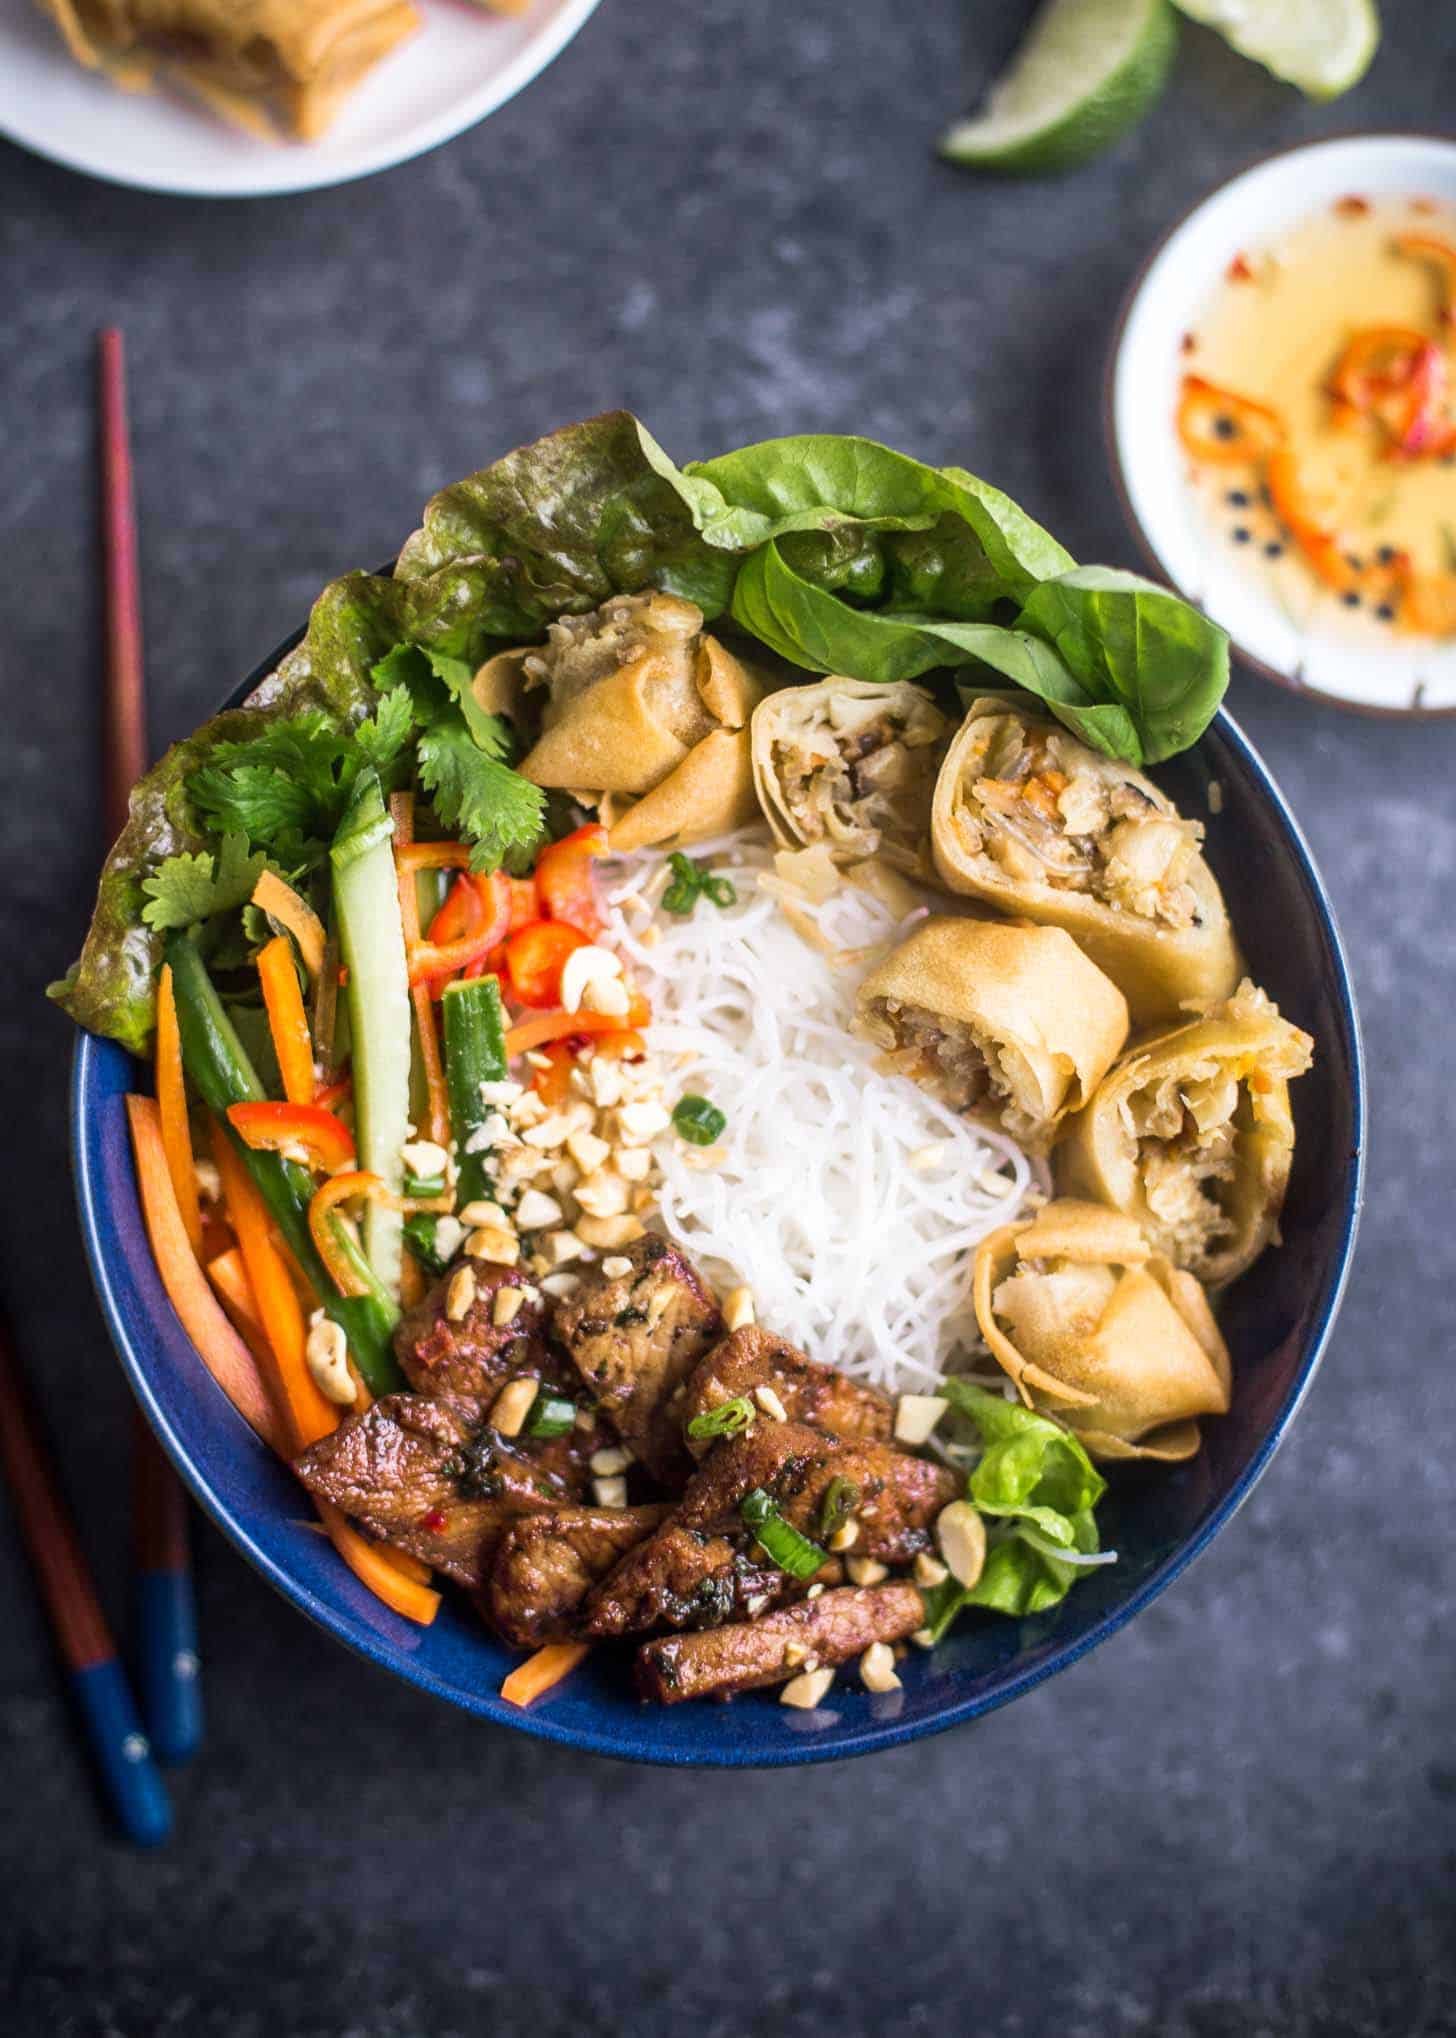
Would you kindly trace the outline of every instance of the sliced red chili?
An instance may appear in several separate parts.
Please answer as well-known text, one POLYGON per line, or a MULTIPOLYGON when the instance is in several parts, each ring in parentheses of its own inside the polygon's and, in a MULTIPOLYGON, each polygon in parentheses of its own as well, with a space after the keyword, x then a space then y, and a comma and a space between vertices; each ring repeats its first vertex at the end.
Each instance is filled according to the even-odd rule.
POLYGON ((1284 427, 1277 414, 1268 407, 1220 387, 1197 375, 1184 375, 1176 426, 1185 449, 1194 457, 1214 464, 1250 464, 1268 456, 1284 442, 1284 427))

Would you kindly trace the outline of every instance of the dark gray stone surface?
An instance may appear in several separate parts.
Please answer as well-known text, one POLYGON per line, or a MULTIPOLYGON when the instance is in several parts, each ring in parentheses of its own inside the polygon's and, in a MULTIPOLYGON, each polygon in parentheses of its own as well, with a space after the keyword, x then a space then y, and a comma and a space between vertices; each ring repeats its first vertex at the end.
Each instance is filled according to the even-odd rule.
MULTIPOLYGON (((449 2038, 460 2032, 980 2032, 995 2038, 1228 2038, 1456 2032, 1456 1760, 1451 1731, 1450 1014, 1456 986, 1451 730, 1337 717, 1239 676, 1230 702, 1279 772, 1330 879, 1358 972, 1374 1082, 1373 1196, 1341 1329, 1295 1433, 1249 1508, 1183 1582, 1103 1652, 978 1727, 851 1766, 769 1776, 664 1775, 566 1755, 455 1716, 359 1665, 282 1606, 207 1525, 197 1531, 210 1730, 206 1757, 176 1781, 179 1836, 154 1859, 124 1852, 101 1825, 13 1539, 0 1533, 0 1731, 8 1802, 0 1828, 0 2023, 8 2033, 449 2038)), ((216 206, 109 191, 0 146, 1 672, 7 723, 0 1060, 8 1150, 0 1265, 111 1606, 125 1604, 126 1397, 87 1291, 64 1153, 67 1026, 39 1001, 79 938, 98 852, 90 369, 92 329, 119 321, 131 345, 155 743, 182 733, 297 619, 328 576, 388 556, 433 488, 533 433, 618 402, 634 406, 682 457, 791 428, 857 429, 994 477, 1086 557, 1131 560, 1099 436, 1100 374, 1113 313, 1150 240, 1185 206, 1257 152, 1344 125, 1448 126, 1453 37, 1448 0, 1387 0, 1388 45, 1361 91, 1334 111, 1312 108, 1190 30, 1171 93, 1135 140, 1071 182, 1011 188, 967 181, 932 159, 930 141, 958 102, 963 10, 739 0, 700 12, 612 0, 524 97, 440 153, 360 186, 269 203, 216 206)), ((999 47, 1022 9, 978 9, 999 47)))

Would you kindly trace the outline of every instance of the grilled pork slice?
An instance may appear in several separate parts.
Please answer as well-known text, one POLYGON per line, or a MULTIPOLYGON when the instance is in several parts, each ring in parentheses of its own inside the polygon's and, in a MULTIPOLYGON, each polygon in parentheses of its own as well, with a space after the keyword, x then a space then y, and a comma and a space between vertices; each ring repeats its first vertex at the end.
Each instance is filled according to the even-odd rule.
POLYGON ((802 1424, 765 1421, 739 1436, 720 1442, 694 1475, 671 1521, 627 1554, 587 1600, 583 1630, 594 1635, 639 1632, 657 1625, 704 1625, 758 1612, 802 1585, 777 1568, 745 1529, 739 1507, 756 1488, 765 1491, 781 1515, 811 1540, 822 1536, 825 1502, 836 1479, 836 1511, 855 1523, 852 1547, 857 1555, 899 1564, 929 1547, 935 1514, 955 1496, 960 1482, 945 1468, 873 1442, 840 1440, 802 1424))
POLYGON ((476 1590, 484 1584, 498 1539, 507 1524, 521 1513, 560 1506, 577 1498, 585 1479, 578 1433, 552 1440, 508 1440, 489 1427, 481 1402, 465 1397, 427 1397, 396 1393, 382 1399, 306 1449, 293 1466, 308 1491, 335 1504, 374 1538, 409 1552, 463 1585, 476 1590))
POLYGON ((484 1611, 505 1640, 527 1649, 574 1634, 580 1608, 593 1585, 615 1565, 621 1556, 660 1525, 670 1509, 664 1504, 622 1509, 567 1508, 519 1517, 506 1528, 497 1548, 485 1594, 484 1611))
MULTIPOLYGON (((893 1402, 878 1390, 853 1381, 837 1369, 812 1360, 787 1341, 756 1325, 736 1330, 699 1362, 688 1383, 681 1410, 684 1432, 693 1418, 742 1395, 752 1399, 756 1387, 765 1387, 776 1395, 789 1419, 848 1438, 888 1443, 893 1429, 893 1402)), ((697 1440, 687 1436, 687 1448, 700 1459, 712 1446, 712 1438, 697 1440)))
MULTIPOLYGON (((645 1632, 657 1627, 707 1626, 755 1617, 793 1590, 804 1591, 809 1581, 800 1584, 776 1567, 744 1532, 719 1536, 669 1520, 648 1538, 631 1547, 585 1602, 580 1632, 602 1637, 645 1632)), ((837 1560, 832 1560, 835 1580, 841 1575, 837 1560)))
POLYGON ((712 1293, 685 1256, 663 1238, 648 1235, 623 1252, 632 1263, 627 1273, 612 1279, 598 1271, 555 1311, 555 1330, 582 1377, 625 1442, 665 1486, 678 1485, 691 1468, 672 1403, 675 1394, 703 1353, 723 1335, 722 1319, 712 1293))
POLYGON ((468 1261, 474 1277, 474 1297, 462 1320, 453 1323, 446 1314, 447 1297, 459 1268, 451 1269, 401 1320, 394 1333, 394 1351, 411 1386, 421 1394, 470 1395, 490 1399, 501 1384, 519 1371, 542 1371, 546 1350, 544 1339, 547 1311, 545 1300, 521 1269, 480 1261, 468 1261), (497 1294, 511 1289, 526 1291, 514 1314, 503 1325, 495 1322, 497 1294))
POLYGON ((781 1682, 796 1674, 811 1657, 821 1666, 837 1665, 854 1658, 875 1642, 893 1642, 909 1636, 924 1624, 925 1612, 919 1589, 904 1580, 873 1587, 840 1589, 767 1613, 760 1619, 701 1632, 669 1636, 644 1643, 637 1655, 638 1686, 645 1698, 668 1704, 711 1696, 728 1697, 745 1690, 781 1682))

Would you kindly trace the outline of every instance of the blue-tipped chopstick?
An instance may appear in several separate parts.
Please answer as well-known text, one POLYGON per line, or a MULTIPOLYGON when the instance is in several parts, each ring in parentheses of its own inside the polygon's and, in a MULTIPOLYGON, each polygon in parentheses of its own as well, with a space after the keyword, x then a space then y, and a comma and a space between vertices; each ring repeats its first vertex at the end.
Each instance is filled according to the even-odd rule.
POLYGON ((132 1693, 104 1617, 4 1320, 0 1320, 0 1459, 34 1571, 108 1797, 127 1838, 139 1846, 157 1845, 169 1835, 172 1819, 170 1800, 141 1725, 132 1693))
MULTIPOLYGON (((143 1704, 154 1747, 163 1760, 182 1761, 196 1752, 202 1738, 202 1704, 185 1495, 139 1411, 133 1423, 133 1498, 137 1579, 138 1655, 143 1704)), ((144 684, 136 523, 126 399, 124 347, 120 331, 107 328, 98 339, 102 546, 105 579, 104 778, 108 826, 113 841, 126 824, 129 793, 146 767, 144 684)))

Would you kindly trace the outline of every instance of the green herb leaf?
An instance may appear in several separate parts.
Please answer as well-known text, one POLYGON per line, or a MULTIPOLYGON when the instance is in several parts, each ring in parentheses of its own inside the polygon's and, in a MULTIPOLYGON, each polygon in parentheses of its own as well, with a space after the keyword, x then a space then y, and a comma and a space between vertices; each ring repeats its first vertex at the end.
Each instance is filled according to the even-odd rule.
POLYGON ((445 1271, 447 1262, 435 1244, 437 1219, 433 1214, 415 1213, 406 1219, 403 1228, 403 1237, 411 1253, 427 1272, 438 1276, 445 1271))
POLYGON ((701 1440, 740 1434, 751 1426, 756 1419, 756 1408, 747 1396, 740 1394, 694 1416, 687 1425, 686 1434, 690 1439, 701 1440))
POLYGON ((406 688, 396 687, 382 696, 376 713, 358 724, 352 732, 352 740, 364 759, 384 776, 409 739, 413 728, 414 718, 409 694, 406 688))
POLYGON ((543 1386, 539 1390, 524 1425, 525 1434, 540 1438, 552 1438, 566 1435, 574 1428, 577 1409, 574 1401, 543 1386))
POLYGON ((146 925, 157 930, 180 929, 245 905, 268 861, 264 853, 249 854, 246 840, 241 832, 224 835, 216 858, 206 852, 182 853, 166 858, 152 875, 142 880, 140 888, 147 900, 140 916, 146 925))
POLYGON ((417 745, 419 777, 443 826, 473 840, 472 870, 495 870, 509 851, 533 847, 543 830, 544 798, 542 791, 481 749, 463 723, 442 722, 424 731, 417 745))
POLYGON ((827 1553, 800 1532, 781 1515, 766 1489, 754 1488, 740 1503, 741 1518, 774 1564, 788 1575, 800 1580, 812 1577, 827 1560, 827 1553))
POLYGON ((680 1137, 692 1144, 705 1147, 714 1143, 726 1128, 727 1116, 706 1098, 688 1093, 676 1105, 672 1114, 672 1122, 680 1137))

